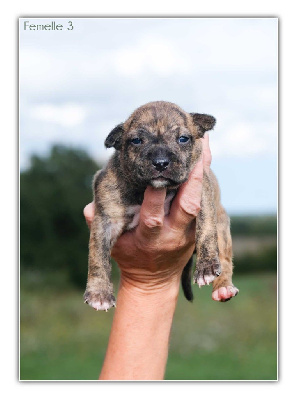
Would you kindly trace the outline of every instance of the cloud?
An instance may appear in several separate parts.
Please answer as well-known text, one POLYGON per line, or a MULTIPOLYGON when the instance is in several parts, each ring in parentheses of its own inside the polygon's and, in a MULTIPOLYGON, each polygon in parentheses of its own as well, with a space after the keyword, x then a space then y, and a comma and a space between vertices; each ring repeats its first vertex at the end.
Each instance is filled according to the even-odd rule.
POLYGON ((141 74, 145 72, 151 72, 167 76, 178 73, 186 74, 192 70, 190 60, 183 57, 182 58, 180 53, 175 47, 171 41, 152 37, 145 37, 134 46, 124 47, 116 51, 112 56, 112 62, 120 75, 129 75, 141 74))
POLYGON ((218 137, 212 139, 212 152, 215 157, 229 157, 246 158, 251 156, 270 155, 276 155, 277 147, 277 140, 276 129, 274 125, 254 124, 254 125, 247 123, 239 122, 234 124, 218 137))
POLYGON ((50 104, 44 104, 32 107, 31 112, 31 118, 51 123, 58 124, 64 127, 73 127, 83 123, 87 116, 87 112, 85 108, 79 105, 75 104, 68 103, 60 105, 50 104))
POLYGON ((224 157, 247 158, 253 156, 261 156, 266 155, 275 156, 277 153, 277 123, 274 118, 268 119, 259 116, 251 119, 249 115, 240 115, 239 110, 227 109, 223 108, 216 111, 217 123, 214 132, 211 130, 210 137, 212 145, 212 154, 216 157, 224 157))

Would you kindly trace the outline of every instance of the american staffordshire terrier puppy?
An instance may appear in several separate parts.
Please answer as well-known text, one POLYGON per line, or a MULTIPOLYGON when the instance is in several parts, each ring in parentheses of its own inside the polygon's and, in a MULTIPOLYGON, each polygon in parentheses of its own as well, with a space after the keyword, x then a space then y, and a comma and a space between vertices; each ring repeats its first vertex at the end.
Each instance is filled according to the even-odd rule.
MULTIPOLYGON (((171 203, 180 185, 185 182, 202 154, 202 144, 201 139, 206 131, 213 129, 216 121, 214 117, 204 114, 186 112, 173 103, 158 101, 146 104, 136 109, 126 121, 116 126, 105 139, 105 146, 109 148, 114 147, 115 151, 105 168, 95 174, 93 182, 95 213, 90 232, 88 278, 84 301, 97 310, 107 310, 116 305, 111 280, 111 250, 118 238, 123 232, 133 229, 138 225, 140 208, 143 200, 144 192, 149 185, 155 188, 168 188, 165 203, 165 214, 169 213, 171 203)), ((204 173, 201 208, 196 220, 196 266, 192 280, 200 286, 213 283, 213 300, 226 301, 237 295, 239 290, 232 284, 232 243, 230 231, 230 220, 220 202, 220 190, 215 176, 211 170, 209 174, 204 173)), ((191 281, 193 258, 192 256, 182 272, 182 286, 185 296, 189 301, 193 300, 191 281)))

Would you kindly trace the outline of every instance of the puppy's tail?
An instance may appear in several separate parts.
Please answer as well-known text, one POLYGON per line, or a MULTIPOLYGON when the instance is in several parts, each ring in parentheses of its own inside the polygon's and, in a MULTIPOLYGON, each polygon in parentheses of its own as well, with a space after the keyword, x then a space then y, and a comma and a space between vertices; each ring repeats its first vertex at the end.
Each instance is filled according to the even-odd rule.
POLYGON ((182 273, 181 280, 182 288, 185 296, 188 301, 192 302, 193 300, 193 294, 191 284, 192 271, 193 261, 193 256, 192 256, 184 268, 182 273))

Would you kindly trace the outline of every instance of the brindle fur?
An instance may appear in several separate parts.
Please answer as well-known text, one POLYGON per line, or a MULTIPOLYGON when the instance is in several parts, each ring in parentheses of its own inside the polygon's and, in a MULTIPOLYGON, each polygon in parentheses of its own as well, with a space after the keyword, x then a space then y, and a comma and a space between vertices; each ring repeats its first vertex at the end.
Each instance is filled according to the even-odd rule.
MULTIPOLYGON (((89 247, 89 264, 87 285, 84 300, 96 309, 107 309, 116 305, 111 280, 111 249, 119 236, 125 231, 137 225, 137 214, 142 203, 145 189, 149 185, 156 187, 167 187, 167 196, 175 194, 180 185, 187 180, 190 172, 202 154, 202 143, 199 139, 204 136, 205 131, 212 129, 215 124, 215 119, 209 115, 185 112, 175 104, 160 101, 146 104, 134 111, 127 121, 115 127, 105 141, 106 147, 114 147, 116 150, 104 169, 96 173, 93 184, 95 207, 95 216, 91 227, 89 247), (169 167, 160 172, 151 163, 161 160, 169 160, 169 167), (189 136, 189 142, 182 145, 178 143, 178 136, 189 136), (136 137, 142 138, 142 145, 133 145, 131 140, 136 137)), ((232 285, 232 246, 229 219, 220 202, 219 186, 212 171, 208 175, 204 173, 201 207, 196 226, 196 246, 197 258, 194 279, 199 285, 205 280, 213 279, 213 290, 232 285)), ((187 264, 182 275, 182 285, 186 299, 191 301, 193 297, 190 283, 192 267, 192 258, 187 264)))

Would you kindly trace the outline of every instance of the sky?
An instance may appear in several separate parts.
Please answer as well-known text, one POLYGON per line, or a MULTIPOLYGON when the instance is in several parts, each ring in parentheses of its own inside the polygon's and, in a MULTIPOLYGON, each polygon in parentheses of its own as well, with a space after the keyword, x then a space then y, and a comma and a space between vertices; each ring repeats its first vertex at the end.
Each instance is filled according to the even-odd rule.
POLYGON ((58 143, 85 149, 97 161, 106 161, 114 150, 104 148, 104 140, 113 127, 123 121, 138 107, 150 101, 163 100, 178 104, 185 111, 211 114, 218 120, 214 130, 210 132, 210 143, 212 155, 212 168, 218 178, 221 187, 222 203, 230 214, 276 213, 277 207, 278 97, 278 20, 274 18, 84 18, 65 19, 28 19, 20 18, 19 58, 20 112, 20 164, 21 170, 29 167, 31 154, 47 155, 52 145, 58 143), (51 24, 52 20, 63 26, 63 30, 29 30, 29 25, 51 24))

